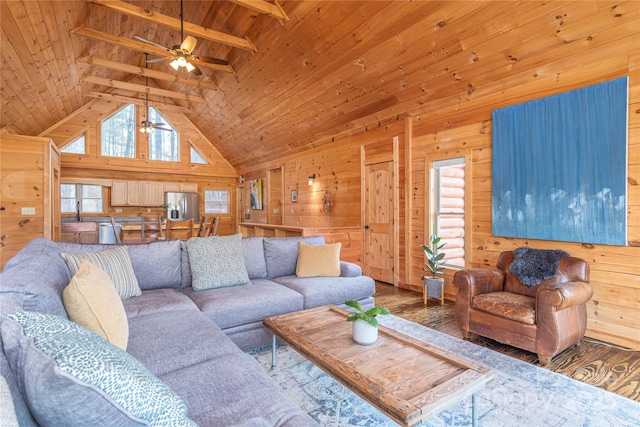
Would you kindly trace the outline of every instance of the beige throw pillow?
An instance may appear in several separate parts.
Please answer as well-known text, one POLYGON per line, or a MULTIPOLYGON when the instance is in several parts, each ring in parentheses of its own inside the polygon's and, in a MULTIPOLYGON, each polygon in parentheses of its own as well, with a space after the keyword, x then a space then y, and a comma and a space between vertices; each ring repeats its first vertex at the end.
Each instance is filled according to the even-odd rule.
POLYGON ((327 244, 310 245, 301 241, 299 244, 299 251, 296 270, 296 276, 301 277, 316 277, 320 276, 333 277, 337 277, 341 275, 340 262, 340 255, 341 243, 327 244))
POLYGON ((103 269, 83 260, 79 269, 63 292, 63 302, 70 319, 74 322, 96 333, 121 349, 126 350, 129 333, 128 321, 122 302, 110 277, 103 269))

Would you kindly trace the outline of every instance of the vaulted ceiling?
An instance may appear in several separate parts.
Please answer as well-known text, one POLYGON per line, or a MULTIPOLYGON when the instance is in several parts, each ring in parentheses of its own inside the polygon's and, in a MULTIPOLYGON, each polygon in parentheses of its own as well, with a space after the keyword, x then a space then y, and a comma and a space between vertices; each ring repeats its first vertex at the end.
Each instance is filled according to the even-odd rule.
MULTIPOLYGON (((587 37, 579 32, 581 19, 612 19, 617 14, 625 17, 625 8, 582 6, 574 2, 386 1, 279 1, 286 20, 262 12, 279 8, 270 1, 214 1, 184 0, 184 22, 204 27, 200 33, 220 32, 234 40, 247 40, 256 49, 211 40, 186 30, 198 40, 194 53, 227 60, 233 71, 202 66, 202 76, 173 71, 166 62, 148 64, 156 74, 149 75, 154 87, 188 95, 182 98, 167 97, 162 91, 150 92, 153 100, 188 108, 187 116, 235 168, 242 170, 263 161, 329 143, 337 135, 402 114, 422 112, 427 104, 436 109, 438 99, 462 99, 470 97, 486 73, 516 73, 524 47, 529 55, 542 55, 547 48, 587 37), (202 85, 184 84, 184 79, 200 81, 202 85), (164 80, 169 72, 183 79, 164 80)), ((102 94, 142 97, 125 86, 145 65, 143 52, 130 45, 136 35, 168 47, 181 43, 180 32, 169 20, 181 16, 179 0, 95 0, 49 1, 1 0, 1 107, 0 126, 19 134, 37 135, 102 94), (142 12, 142 16, 120 10, 125 6, 142 12), (120 41, 119 45, 99 39, 116 36, 120 41)))

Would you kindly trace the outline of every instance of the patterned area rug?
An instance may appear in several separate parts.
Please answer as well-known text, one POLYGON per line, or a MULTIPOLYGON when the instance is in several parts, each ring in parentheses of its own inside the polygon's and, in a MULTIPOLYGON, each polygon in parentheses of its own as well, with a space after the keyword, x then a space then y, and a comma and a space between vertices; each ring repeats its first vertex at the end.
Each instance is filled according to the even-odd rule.
MULTIPOLYGON (((564 426, 640 426, 640 403, 538 367, 466 341, 461 340, 394 316, 386 316, 381 323, 409 335, 489 366, 494 370, 494 377, 483 391, 479 392, 477 400, 480 426, 564 426)), ((275 370, 271 370, 271 350, 265 350, 255 355, 256 359, 302 408, 323 426, 339 427, 354 426, 397 426, 391 420, 302 357, 288 346, 278 347, 277 366, 275 370)), ((471 399, 468 398, 433 417, 420 426, 471 426, 471 399)))

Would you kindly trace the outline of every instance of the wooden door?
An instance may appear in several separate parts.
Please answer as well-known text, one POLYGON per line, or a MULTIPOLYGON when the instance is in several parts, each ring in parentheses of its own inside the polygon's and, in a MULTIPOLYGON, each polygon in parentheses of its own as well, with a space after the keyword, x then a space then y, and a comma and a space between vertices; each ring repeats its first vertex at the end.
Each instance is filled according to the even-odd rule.
POLYGON ((283 190, 283 172, 281 167, 276 169, 272 169, 268 171, 267 180, 267 192, 268 196, 267 200, 268 218, 267 224, 278 225, 283 225, 283 201, 284 197, 283 190))
POLYGON ((392 160, 369 164, 365 159, 364 174, 364 256, 365 274, 375 280, 394 284, 394 246, 395 242, 394 229, 394 219, 393 162, 392 160))

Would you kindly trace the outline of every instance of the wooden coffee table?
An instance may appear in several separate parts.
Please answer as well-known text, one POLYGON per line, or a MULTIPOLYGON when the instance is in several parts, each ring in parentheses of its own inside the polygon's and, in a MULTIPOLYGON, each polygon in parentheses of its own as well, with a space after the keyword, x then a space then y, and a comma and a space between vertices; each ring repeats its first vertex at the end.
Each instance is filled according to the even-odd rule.
POLYGON ((332 306, 326 306, 268 318, 264 320, 264 326, 274 334, 272 364, 276 365, 276 336, 281 339, 314 364, 398 423, 405 426, 413 426, 433 416, 455 403, 472 395, 472 423, 476 426, 477 418, 475 393, 483 388, 493 375, 490 368, 430 344, 408 336, 388 327, 379 325, 379 340, 371 346, 362 346, 353 341, 351 323, 346 322, 348 311, 332 306))

